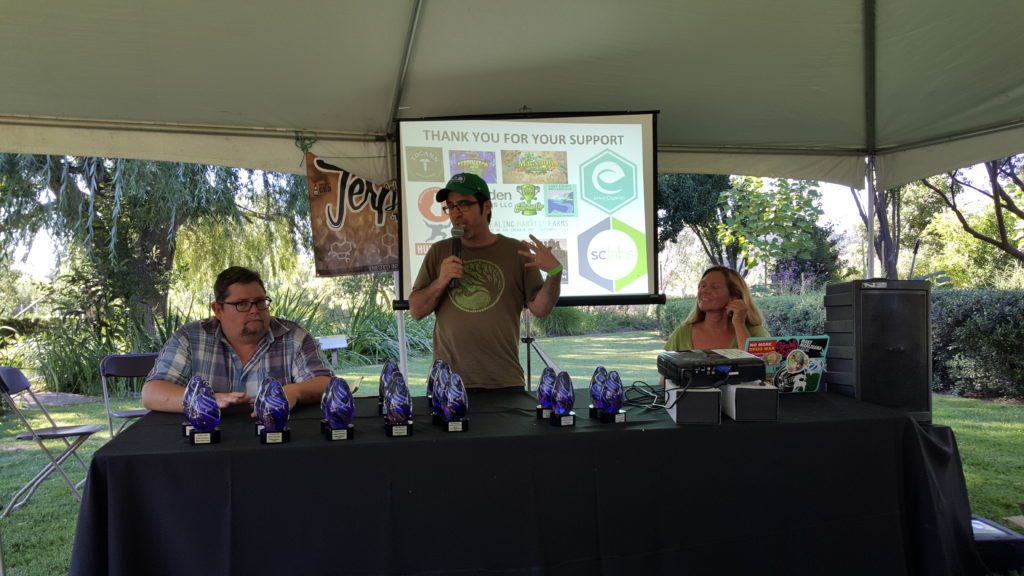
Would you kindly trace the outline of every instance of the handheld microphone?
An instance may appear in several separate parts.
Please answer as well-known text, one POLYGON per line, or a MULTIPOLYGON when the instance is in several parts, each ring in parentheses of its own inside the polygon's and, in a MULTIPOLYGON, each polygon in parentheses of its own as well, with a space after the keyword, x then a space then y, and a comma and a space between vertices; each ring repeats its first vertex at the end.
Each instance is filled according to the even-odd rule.
MULTIPOLYGON (((451 228, 452 244, 452 255, 461 258, 461 239, 464 233, 464 228, 456 226, 451 228)), ((454 278, 450 280, 449 289, 455 289, 459 287, 459 278, 454 278)))

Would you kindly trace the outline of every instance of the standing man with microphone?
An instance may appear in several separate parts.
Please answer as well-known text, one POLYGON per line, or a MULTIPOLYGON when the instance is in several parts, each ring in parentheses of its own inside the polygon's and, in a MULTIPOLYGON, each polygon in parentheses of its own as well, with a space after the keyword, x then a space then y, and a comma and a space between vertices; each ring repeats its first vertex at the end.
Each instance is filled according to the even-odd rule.
POLYGON ((417 321, 434 312, 433 356, 449 363, 462 378, 468 388, 523 388, 524 372, 519 362, 520 316, 524 307, 540 319, 551 313, 559 297, 562 266, 543 242, 530 234, 530 241, 520 241, 492 232, 489 227, 492 215, 490 192, 485 181, 474 173, 455 174, 435 196, 452 222, 452 238, 435 243, 427 253, 409 296, 410 313, 417 321))

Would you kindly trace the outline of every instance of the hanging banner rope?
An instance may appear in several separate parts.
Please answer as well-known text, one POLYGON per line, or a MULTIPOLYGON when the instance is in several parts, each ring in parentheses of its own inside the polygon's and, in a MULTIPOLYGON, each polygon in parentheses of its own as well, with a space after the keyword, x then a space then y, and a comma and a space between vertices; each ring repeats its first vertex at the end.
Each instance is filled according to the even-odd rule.
POLYGON ((398 183, 394 180, 381 184, 375 184, 344 169, 330 164, 310 153, 305 154, 311 214, 315 267, 317 276, 335 276, 399 270, 397 209, 398 203, 398 183))

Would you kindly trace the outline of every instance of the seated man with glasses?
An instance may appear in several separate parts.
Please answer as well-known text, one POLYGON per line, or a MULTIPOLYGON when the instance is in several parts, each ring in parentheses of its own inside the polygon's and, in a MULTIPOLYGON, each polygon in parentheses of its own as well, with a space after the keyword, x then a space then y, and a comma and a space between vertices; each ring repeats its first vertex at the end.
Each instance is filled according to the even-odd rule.
POLYGON ((484 180, 475 174, 455 174, 435 196, 454 227, 462 228, 461 256, 453 254, 451 238, 434 243, 426 255, 409 296, 410 313, 417 321, 434 312, 433 357, 448 362, 469 389, 524 387, 524 371, 519 362, 520 317, 524 307, 539 318, 547 318, 559 298, 562 267, 548 246, 531 234, 530 241, 521 241, 491 232, 492 203, 489 189, 484 180), (452 286, 452 279, 460 279, 456 286, 452 286))
POLYGON ((142 389, 143 405, 152 410, 178 412, 182 410, 184 387, 195 374, 210 382, 221 408, 250 402, 266 377, 277 379, 282 384, 290 405, 318 402, 332 373, 323 360, 317 342, 308 332, 293 322, 269 316, 270 299, 266 294, 262 279, 256 272, 240 267, 230 267, 219 274, 214 285, 213 317, 186 325, 179 329, 164 346, 142 389))

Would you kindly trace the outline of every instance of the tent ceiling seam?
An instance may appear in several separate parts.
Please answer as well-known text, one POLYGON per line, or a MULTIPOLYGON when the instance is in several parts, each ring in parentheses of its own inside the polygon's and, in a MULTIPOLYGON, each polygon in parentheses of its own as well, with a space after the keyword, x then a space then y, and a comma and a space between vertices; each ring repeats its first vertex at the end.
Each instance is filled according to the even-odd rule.
POLYGON ((187 134, 191 135, 238 136, 264 138, 284 138, 293 140, 297 131, 302 133, 313 132, 319 140, 369 142, 386 140, 387 135, 382 133, 281 128, 251 127, 135 122, 56 118, 48 117, 35 117, 0 115, 0 125, 23 126, 50 128, 91 130, 109 130, 143 132, 187 134))
POLYGON ((657 147, 658 153, 711 154, 749 154, 754 155, 758 154, 777 155, 806 155, 810 154, 824 156, 848 156, 860 157, 866 155, 862 149, 838 148, 811 148, 789 147, 752 147, 730 146, 711 146, 662 145, 657 147))
POLYGON ((921 140, 900 145, 895 145, 882 148, 876 151, 876 155, 882 155, 906 151, 988 135, 995 134, 1001 132, 1024 128, 1024 118, 1018 119, 979 128, 937 136, 926 140, 921 140))
POLYGON ((876 7, 875 0, 864 0, 863 11, 864 61, 865 117, 865 148, 869 156, 877 153, 877 116, 876 103, 877 94, 876 77, 877 73, 876 60, 877 53, 876 18, 876 7))

